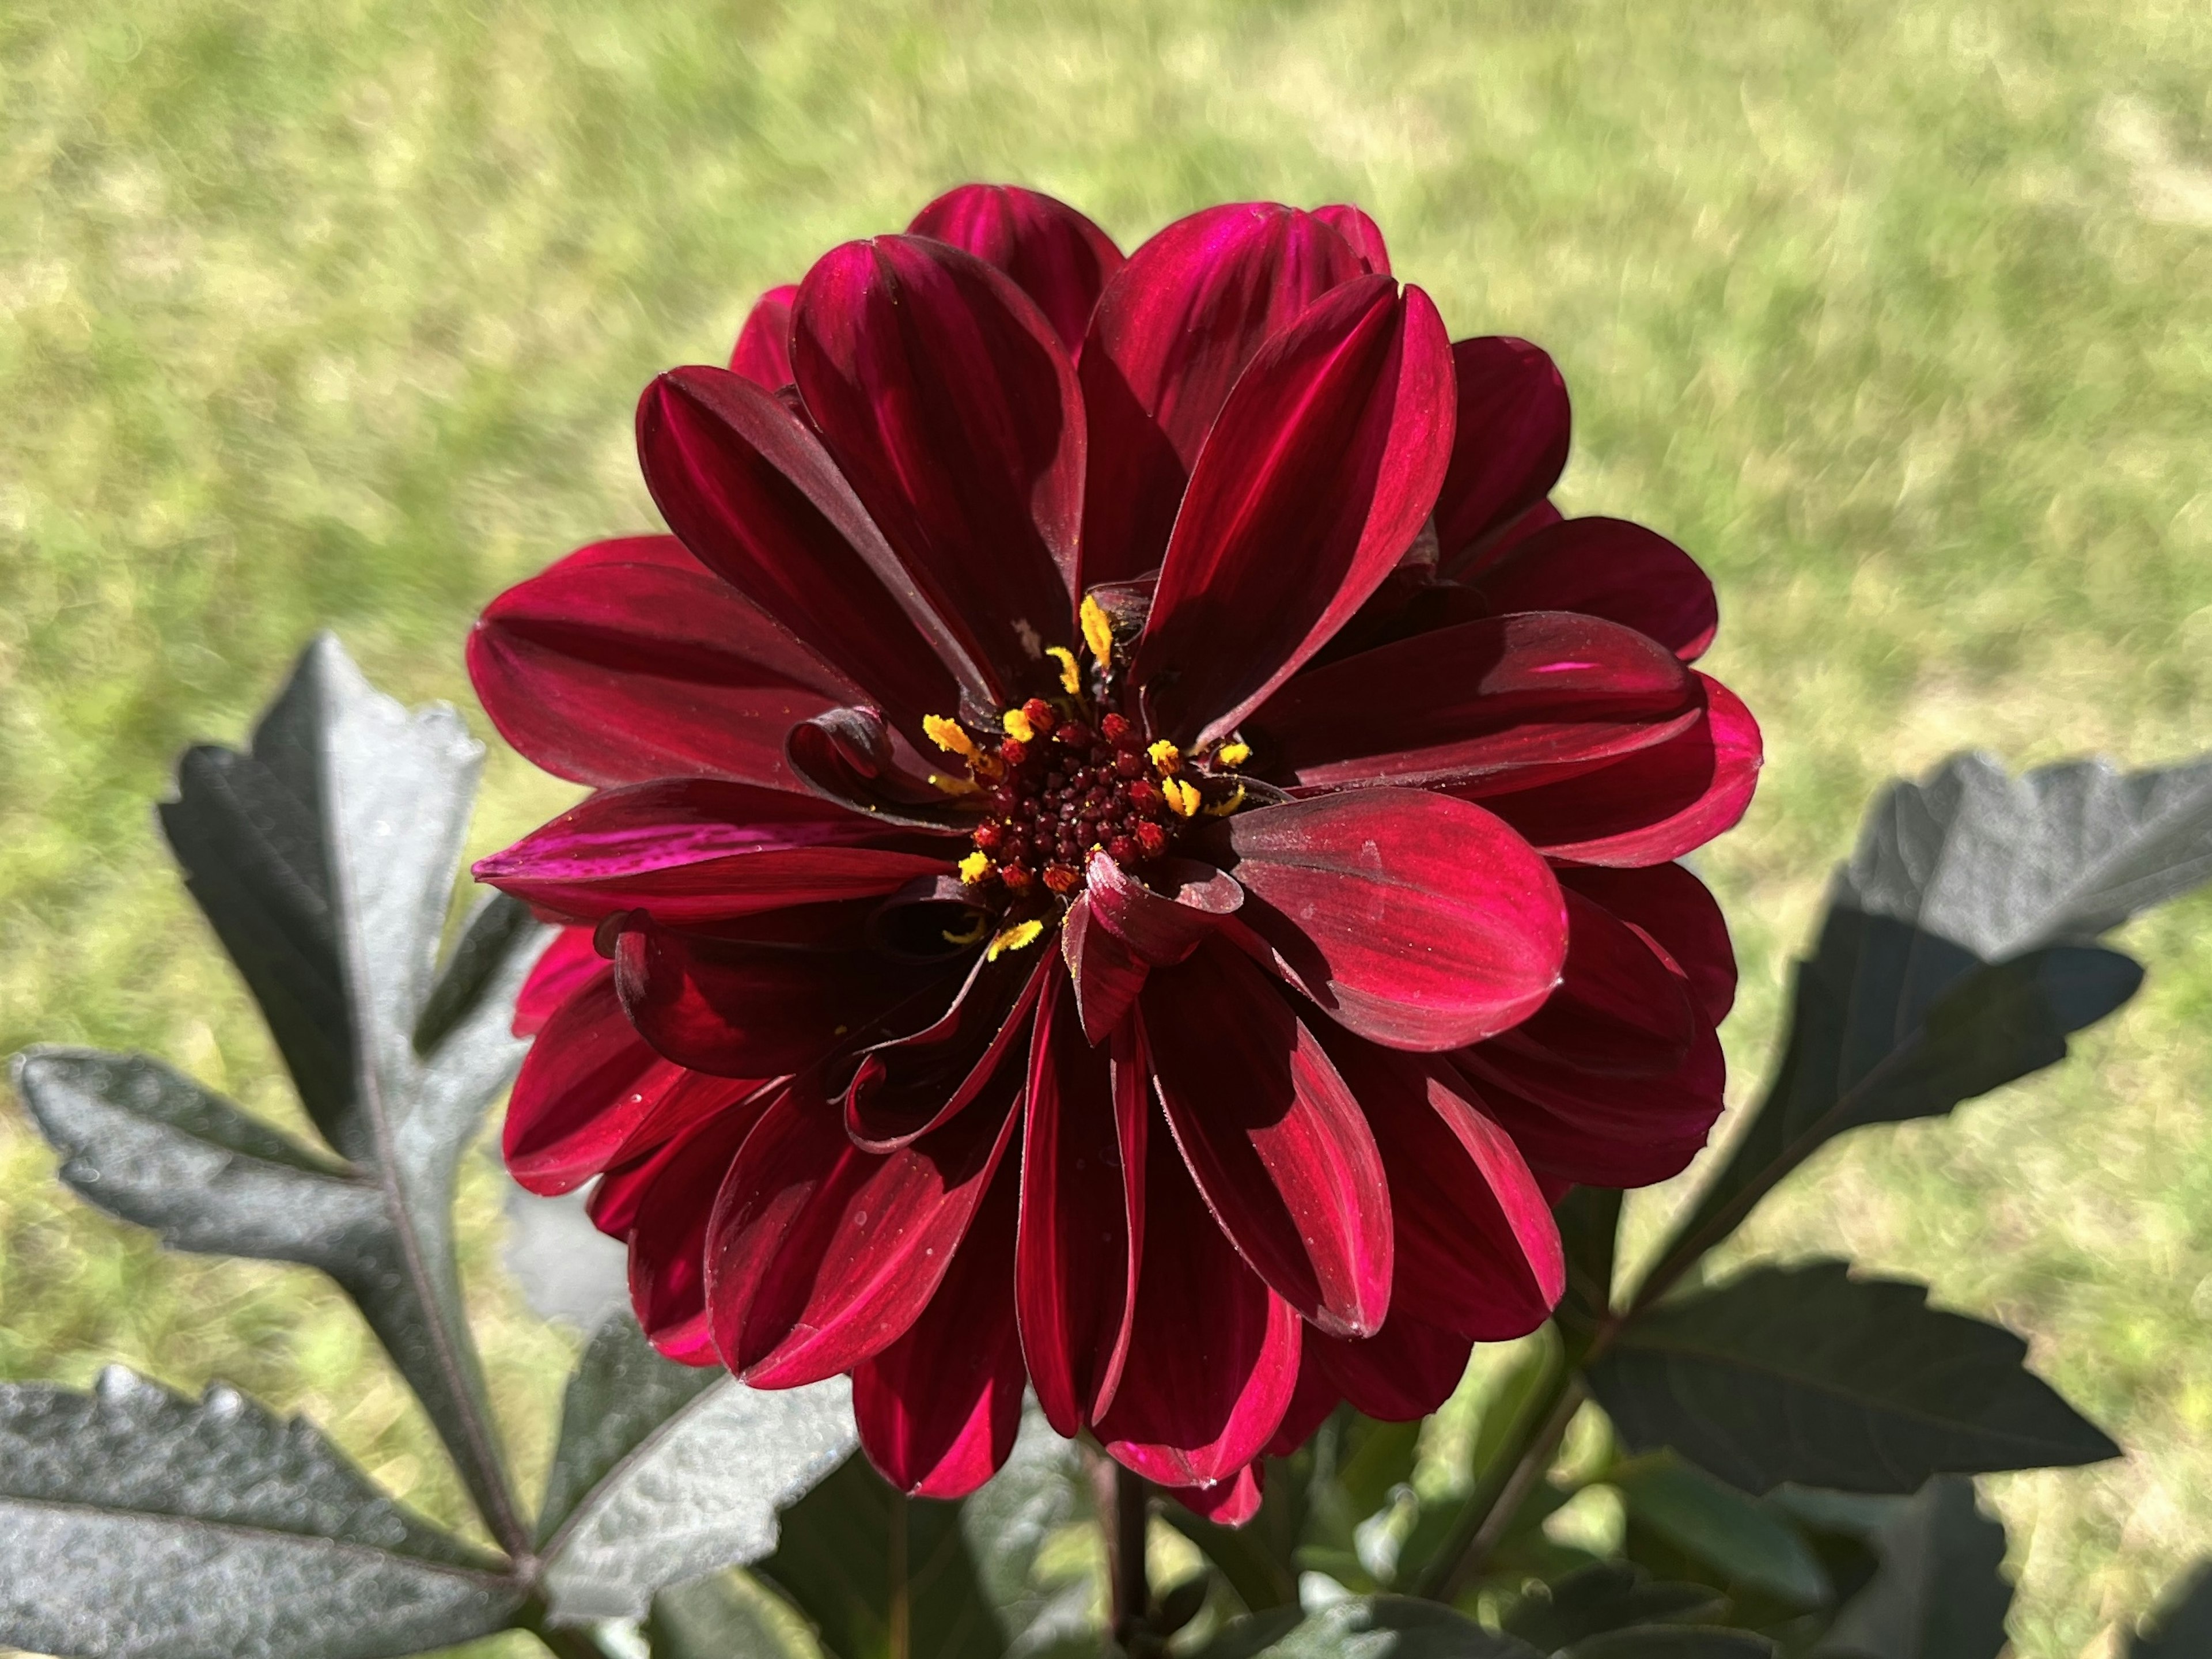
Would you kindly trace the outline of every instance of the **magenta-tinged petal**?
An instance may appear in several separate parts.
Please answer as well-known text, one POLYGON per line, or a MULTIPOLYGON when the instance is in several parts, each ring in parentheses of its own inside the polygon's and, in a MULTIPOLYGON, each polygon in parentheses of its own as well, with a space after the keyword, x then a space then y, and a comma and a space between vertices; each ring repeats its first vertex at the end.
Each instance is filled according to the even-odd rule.
POLYGON ((999 1174, 935 1295, 904 1334, 854 1369, 854 1409, 861 1445, 876 1468, 893 1486, 912 1496, 944 1499, 962 1498, 990 1479, 1010 1454, 1019 1424, 1024 1375, 1010 1284, 1012 1276, 1017 1184, 1011 1170, 999 1174))
POLYGON ((1533 1050, 1517 1052, 1502 1042, 1486 1043, 1455 1054, 1453 1063, 1476 1084, 1487 1111, 1505 1127, 1539 1176, 1601 1186, 1627 1188, 1648 1185, 1680 1173, 1704 1146, 1723 1104, 1726 1066, 1718 1038, 1708 1027, 1677 1071, 1662 1077, 1626 1077, 1577 1068, 1569 1057, 1533 1050))
POLYGON ((1253 1463, 1237 1472, 1233 1477, 1205 1487, 1168 1487, 1165 1493, 1195 1515, 1215 1524, 1231 1528, 1243 1527, 1258 1514, 1264 1497, 1261 1466, 1253 1463))
POLYGON ((560 929, 534 964, 517 997, 512 1029, 517 1036, 534 1036, 569 998, 596 977, 612 973, 606 961, 599 956, 593 941, 593 928, 580 926, 560 929))
POLYGON ((1085 889, 1092 916, 1149 967, 1166 966, 1184 960, 1243 905, 1243 891, 1232 878, 1212 866, 1185 860, 1159 860, 1146 872, 1149 882, 1125 872, 1103 851, 1092 855, 1085 889))
POLYGON ((1737 978, 1735 961, 1724 917, 1711 894, 1696 876, 1678 864, 1663 864, 1643 869, 1571 868, 1560 872, 1561 884, 1603 906, 1662 951, 1670 965, 1685 976, 1707 1020, 1717 1026, 1733 1006, 1737 978))
POLYGON ((1600 904, 1571 888, 1565 890, 1570 943, 1559 986, 1541 1009, 1498 1041, 1503 1048, 1548 1050, 1584 1071, 1625 1076, 1658 1076, 1671 1073, 1684 1063, 1708 1022, 1693 1001, 1686 981, 1644 936, 1600 904))
POLYGON ((1502 526, 1543 499, 1559 477, 1567 459, 1571 428, 1570 403, 1563 379, 1549 355, 1525 341, 1504 336, 1456 341, 1452 347, 1457 408, 1456 437, 1451 465, 1436 507, 1443 574, 1456 576, 1470 565, 1469 551, 1502 526))
POLYGON ((1073 368, 1046 318, 1006 274, 948 244, 923 237, 886 237, 833 249, 807 274, 793 313, 793 365, 800 393, 830 451, 896 553, 904 573, 985 674, 993 708, 1019 702, 1039 675, 1042 645, 1072 644, 1074 562, 1082 496, 1085 425, 1073 368))
POLYGON ((1392 1277, 1390 1204, 1379 1152, 1359 1106, 1312 1030, 1296 1015, 1281 990, 1237 950, 1216 941, 1177 967, 1154 974, 1140 1000, 1159 1096, 1191 1175, 1233 1243, 1275 1292, 1321 1328, 1341 1334, 1366 1334, 1379 1327, 1388 1310, 1392 1277))
POLYGON ((684 1066, 726 1077, 781 1076, 806 1070, 840 1049, 849 1052, 935 1015, 927 1007, 953 971, 952 963, 908 963, 873 951, 794 948, 783 943, 666 929, 640 911, 624 919, 616 949, 616 982, 625 1013, 641 1036, 659 1052, 684 1066))
POLYGON ((952 709, 962 690, 988 702, 989 689, 948 626, 926 603, 819 440, 776 396, 743 377, 710 368, 691 367, 663 374, 645 390, 637 411, 637 443, 645 480, 669 526, 698 559, 869 695, 902 726, 915 726, 923 714, 952 709))
POLYGON ((1381 1331, 1364 1340, 1337 1340, 1318 1333, 1308 1334, 1309 1363, 1317 1366, 1336 1391, 1360 1413, 1380 1421, 1412 1422, 1437 1411, 1452 1395, 1465 1374, 1473 1344, 1468 1338, 1427 1324, 1407 1314, 1395 1310, 1381 1331))
POLYGON ((1299 1378, 1291 1402, 1265 1450, 1268 1457, 1288 1457, 1302 1448, 1341 1402, 1341 1391, 1317 1359, 1322 1334, 1308 1326, 1303 1334, 1299 1378))
POLYGON ((1360 255, 1322 217, 1270 204, 1239 204, 1208 209, 1168 226, 1139 247, 1103 293, 1079 362, 1091 434, 1082 557, 1082 587, 1134 578, 1160 564, 1194 463, 1231 388, 1260 349, 1329 289, 1364 272, 1360 255))
POLYGON ((1310 787, 1382 783, 1480 785, 1485 794, 1511 788, 1525 776, 1547 777, 1652 748, 1697 724, 1699 710, 1694 677, 1663 646, 1620 623, 1566 612, 1534 612, 1458 623, 1382 646, 1300 675, 1267 702, 1247 726, 1272 769, 1310 787))
POLYGON ((510 1097, 502 1131, 502 1152, 512 1176, 528 1190, 546 1194, 565 1192, 617 1163, 623 1143, 656 1109, 664 1095, 686 1073, 663 1058, 641 1038, 621 1007, 611 969, 599 963, 602 970, 551 1017, 524 1060, 510 1097))
POLYGON ((1044 1413, 1057 1432, 1072 1437, 1115 1391, 1131 1329, 1140 1259, 1133 1243, 1143 1237, 1143 1189, 1147 1109, 1144 1067, 1126 1060, 1118 1067, 1085 1042, 1074 1019, 1067 983, 1055 974, 1045 988, 1036 1012, 1022 1150, 1020 1228, 1013 1286, 1028 1371, 1044 1413))
POLYGON ((933 237, 956 246, 1006 273, 1039 307, 1072 358, 1081 344, 1103 284, 1122 266, 1124 258, 1109 236, 1085 216, 1051 197, 1017 186, 971 184, 956 187, 926 206, 908 228, 911 234, 933 237))
POLYGON ((547 910, 592 922, 630 908, 647 908, 665 924, 715 921, 799 906, 892 893, 915 878, 951 872, 952 863, 939 849, 957 845, 926 834, 888 827, 807 795, 738 782, 704 779, 672 779, 600 792, 514 845, 474 866, 477 878, 547 910))
POLYGON ((772 392, 792 383, 789 346, 791 312, 798 290, 796 284, 786 284, 769 289, 755 303, 738 336, 728 366, 731 371, 772 392))
POLYGON ((1717 605, 1710 580, 1691 556, 1674 543, 1641 526, 1617 519, 1591 517, 1565 520, 1528 537, 1468 580, 1496 611, 1574 611, 1613 620, 1657 640, 1684 661, 1693 661, 1711 645, 1718 623, 1717 605))
POLYGON ((467 641, 467 665, 479 699, 502 735, 535 764, 562 777, 604 787, 678 774, 713 775, 769 781, 782 777, 785 729, 854 691, 843 679, 667 538, 640 538, 586 550, 502 593, 487 607, 467 641), (635 559, 604 557, 611 550, 635 552, 635 559), (662 556, 654 542, 677 550, 677 559, 662 556))
POLYGON ((1740 701, 1717 681, 1698 675, 1705 716, 1665 742, 1559 782, 1484 797, 1484 803, 1549 857, 1596 866, 1638 866, 1664 863, 1692 851, 1735 824, 1749 805, 1763 760, 1762 739, 1758 726, 1740 701))
POLYGON ((1106 1041, 1134 1003, 1151 969, 1117 935, 1096 919, 1088 890, 1079 896, 1063 920, 1060 941, 1062 955, 1068 969, 1078 1016, 1085 1036, 1094 1046, 1106 1041))
POLYGON ((1261 1453, 1281 1422, 1297 1383, 1302 1322, 1288 1303, 1273 1295, 1234 1251, 1201 1200, 1170 1136, 1152 1133, 1147 1147, 1145 1183, 1145 1237, 1133 1334, 1114 1402, 1094 1423, 1095 1431, 1117 1462, 1147 1478, 1171 1486, 1207 1486, 1229 1479, 1261 1453))
POLYGON ((1374 220, 1362 210, 1351 204, 1330 204, 1314 210, 1313 216, 1337 231, 1358 255, 1365 270, 1386 276, 1391 274, 1391 264, 1382 234, 1374 220))
POLYGON ((1018 1065, 1028 1036, 1032 1007, 1048 978, 1058 979, 1058 965, 1042 951, 1006 957, 994 963, 978 956, 957 995, 942 1014, 918 1030, 873 1045, 863 1053, 845 1099, 846 1128, 855 1144, 875 1152, 892 1150, 940 1127, 977 1098, 1001 1065, 1018 1065))
MULTIPOLYGON (((754 1096, 696 1125, 661 1149, 629 1184, 634 1189, 626 1234, 629 1246, 629 1283, 633 1308, 648 1340, 665 1356, 691 1364, 718 1363, 706 1312, 706 1248, 708 1224, 717 1193, 754 1126, 782 1097, 771 1091, 754 1096)), ((603 1228, 613 1225, 613 1219, 602 1206, 598 1212, 603 1228)))
POLYGON ((1216 832, 1248 900, 1231 924, 1257 936, 1275 970, 1349 1030, 1397 1048, 1452 1048, 1515 1025, 1540 1006, 1558 981, 1567 946, 1565 908, 1555 877, 1517 836, 1482 809, 1425 792, 1356 790, 1237 814, 1216 832))
POLYGON ((1155 732, 1187 745, 1225 733, 1326 642, 1388 575, 1427 518, 1448 462, 1453 428, 1449 348, 1442 323, 1424 292, 1364 275, 1329 292, 1255 357, 1222 409, 1195 463, 1131 672, 1155 732))

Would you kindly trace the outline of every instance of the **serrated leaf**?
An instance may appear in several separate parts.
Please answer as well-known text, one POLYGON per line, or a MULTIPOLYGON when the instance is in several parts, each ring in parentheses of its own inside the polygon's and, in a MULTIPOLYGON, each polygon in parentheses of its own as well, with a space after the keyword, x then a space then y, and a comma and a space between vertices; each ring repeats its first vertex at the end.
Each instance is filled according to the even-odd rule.
POLYGON ((1720 1611, 1721 1597, 1704 1585, 1653 1581, 1630 1564, 1607 1562, 1585 1568, 1547 1586, 1539 1585, 1522 1598, 1502 1621, 1504 1630, 1547 1653, 1592 1636, 1661 1621, 1708 1616, 1720 1611))
POLYGON ((1873 1581, 1845 1606, 1814 1652, 1821 1659, 1995 1659, 2004 1646, 2012 1588, 1999 1572, 2007 1549, 2003 1528, 1979 1511, 1972 1480, 1948 1475, 1931 1481, 1873 1536, 1881 1565, 1873 1581))
POLYGON ((1289 1609, 1233 1622, 1203 1650, 1203 1659, 1536 1659, 1537 1650, 1513 1636, 1490 1631, 1462 1615, 1437 1603, 1398 1596, 1352 1597, 1304 1617, 1289 1609))
POLYGON ((2118 1447, 2025 1368, 2026 1343, 2006 1329, 1927 1307, 1925 1287, 1899 1281, 1850 1279, 1843 1262, 1814 1262, 1796 1267, 1767 1267, 1650 1310, 1627 1325, 1586 1375, 1622 1442, 1636 1451, 1668 1447, 1731 1485, 1756 1494, 1786 1480, 1857 1492, 1913 1492, 1933 1474, 2080 1465, 2118 1455, 2118 1447))
POLYGON ((509 908, 480 909, 443 978, 434 981, 437 951, 482 752, 449 708, 410 713, 369 686, 333 638, 313 643, 243 753, 207 745, 187 751, 161 818, 194 895, 259 1003, 313 1121, 347 1163, 340 1168, 274 1133, 155 1061, 38 1050, 19 1062, 22 1092, 66 1159, 70 1184, 94 1205, 158 1231, 179 1248, 307 1263, 329 1272, 355 1300, 442 1437, 494 1535, 510 1551, 526 1547, 461 1301, 451 1231, 457 1159, 523 1052, 507 1029, 514 996, 544 932, 509 908))
POLYGON ((1770 1595, 1794 1608, 1809 1608, 1826 1603, 1832 1593, 1826 1575, 1806 1542, 1789 1524, 1755 1500, 1669 1453, 1660 1451, 1618 1465, 1603 1478, 1619 1492, 1629 1516, 1720 1573, 1722 1582, 1770 1595))
POLYGON ((732 1570, 671 1587, 655 1595, 647 1627, 652 1659, 823 1659, 823 1650, 796 1611, 746 1572, 732 1570))
POLYGON ((2198 1659, 2212 1651, 2212 1563, 2200 1565, 2186 1581, 2175 1584, 2159 1610, 2130 1643, 2127 1659, 2198 1659))
POLYGON ((493 1562, 388 1500, 304 1421, 284 1421, 219 1384, 196 1403, 112 1367, 90 1395, 40 1385, 0 1387, 0 1644, 99 1659, 289 1659, 306 1652, 336 1659, 370 1659, 447 1645, 504 1627, 523 1595, 493 1562))
POLYGON ((542 1589, 554 1620, 564 1622, 645 1615, 654 1591, 717 1569, 759 1561, 778 1545, 778 1512, 807 1492, 845 1457, 854 1443, 848 1379, 840 1377, 787 1391, 753 1390, 720 1370, 679 1366, 654 1352, 627 1312, 610 1320, 595 1337, 568 1386, 562 1428, 539 1528, 542 1589))
POLYGON ((1617 1630, 1588 1638, 1567 1650, 1567 1659, 1770 1659, 1779 1651, 1775 1643, 1764 1636, 1740 1629, 1673 1625, 1653 1625, 1617 1630))

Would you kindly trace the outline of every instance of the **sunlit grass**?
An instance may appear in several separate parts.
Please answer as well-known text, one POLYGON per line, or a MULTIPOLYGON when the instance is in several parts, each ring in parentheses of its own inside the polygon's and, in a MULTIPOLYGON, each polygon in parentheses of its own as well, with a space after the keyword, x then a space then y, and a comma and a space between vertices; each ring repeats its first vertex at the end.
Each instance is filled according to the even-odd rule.
MULTIPOLYGON (((483 599, 580 539, 653 522, 629 453, 630 401, 656 368, 719 357, 752 294, 964 176, 1018 177, 1078 200, 1127 241, 1202 201, 1246 195, 1364 202, 1457 331, 1523 333, 1559 356, 1579 412, 1569 503, 1638 516, 1676 535, 1717 574, 1727 623, 1714 662, 1765 722, 1771 767, 1750 821, 1704 860, 1735 916, 1747 974, 1729 1046, 1747 1079, 1765 1064, 1784 971, 1866 798, 1884 777, 1971 744, 2022 763, 2096 749, 2143 765, 2212 746, 2212 13, 2192 0, 1468 4, 1462 0, 779 4, 10 0, 0 34, 0 1052, 44 1039, 147 1048, 282 1114, 268 1045, 167 868, 147 809, 184 741, 236 735, 313 627, 336 625, 381 684, 468 704, 459 641, 483 599)), ((2130 1448, 2124 1465, 1993 1484, 2014 1534, 2023 1654, 2073 1656, 2212 1540, 2212 957, 2201 899, 2134 929, 2151 986, 2062 1076, 1829 1154, 1749 1230, 1750 1249, 1849 1251, 2033 1333, 2040 1364, 2130 1448)), ((167 1259, 75 1205, 14 1113, 0 1123, 0 1375, 79 1380, 114 1356, 185 1386, 218 1373, 320 1419, 380 1476, 446 1516, 459 1501, 416 1416, 342 1304, 307 1273, 167 1259)), ((542 1462, 565 1345, 521 1315, 491 1271, 495 1177, 471 1180, 469 1240, 498 1390, 526 1462, 542 1462)), ((477 842, 489 846, 565 799, 510 757, 495 757, 477 842)))

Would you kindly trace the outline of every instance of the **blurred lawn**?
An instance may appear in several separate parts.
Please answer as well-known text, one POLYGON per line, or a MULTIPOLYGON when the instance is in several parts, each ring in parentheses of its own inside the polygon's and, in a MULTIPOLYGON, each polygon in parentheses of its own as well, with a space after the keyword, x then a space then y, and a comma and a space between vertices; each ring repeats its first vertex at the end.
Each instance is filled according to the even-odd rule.
MULTIPOLYGON (((268 1044, 167 868, 147 809, 185 740, 236 735, 311 629, 334 624, 383 685, 470 707, 459 643, 481 601, 582 538, 653 523, 629 447, 635 392, 660 366, 720 357, 752 294, 964 177, 1012 177, 1067 196, 1129 244, 1170 216, 1224 197, 1360 200, 1459 332, 1520 332, 1557 354, 1578 405, 1569 504, 1638 516, 1676 535, 1717 574, 1727 621, 1714 660, 1766 723, 1770 769, 1749 823, 1705 859, 1736 924, 1747 974, 1730 1046, 1746 1084, 1766 1061, 1782 978, 1868 795, 1887 775, 1978 744, 2021 764, 2095 749, 2145 765, 2212 747, 2212 11, 2197 0, 1709 0, 1701 5, 1196 0, 428 5, 356 0, 8 0, 0 38, 0 1054, 39 1039, 147 1048, 282 1115, 268 1044)), ((2045 1659, 2092 1650, 2212 1536, 2212 902, 2199 898, 2135 928, 2150 988, 2058 1077, 1831 1153, 1751 1229, 1747 1249, 1847 1251, 2033 1333, 2040 1364, 2131 1449, 2124 1464, 1991 1483, 2014 1534, 2019 1650, 2045 1659)), ((12 1109, 0 1121, 0 1376, 81 1380, 112 1356, 187 1386, 220 1371, 283 1407, 309 1410, 396 1491, 451 1516, 458 1493, 401 1391, 333 1295, 304 1273, 168 1259, 69 1200, 12 1109)), ((497 1176, 484 1166, 467 1188, 472 1270, 514 1443, 541 1466, 566 1342, 523 1316, 495 1273, 497 1176)), ((497 754, 477 842, 498 843, 566 798, 497 754)))

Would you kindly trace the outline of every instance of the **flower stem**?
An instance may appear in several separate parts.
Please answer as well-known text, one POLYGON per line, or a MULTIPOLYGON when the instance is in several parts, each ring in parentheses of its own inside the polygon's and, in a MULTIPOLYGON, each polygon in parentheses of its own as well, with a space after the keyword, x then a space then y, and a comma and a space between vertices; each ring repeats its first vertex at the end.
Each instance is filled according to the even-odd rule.
POLYGON ((889 1626, 887 1634, 887 1659, 911 1659, 911 1615, 908 1561, 908 1501, 902 1492, 893 1494, 889 1534, 889 1626))
POLYGON ((1109 1618, 1107 1653, 1138 1655, 1155 1650, 1146 1624, 1151 1601, 1145 1552, 1149 1512, 1149 1490, 1144 1480, 1110 1458, 1086 1447, 1095 1498, 1105 1535, 1109 1595, 1109 1618))
POLYGON ((1451 1534, 1436 1555, 1415 1592, 1424 1598, 1452 1604, 1474 1579, 1549 1467, 1584 1395, 1577 1368, 1562 1361, 1523 1413, 1510 1449, 1485 1471, 1451 1534))

